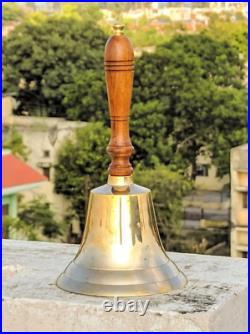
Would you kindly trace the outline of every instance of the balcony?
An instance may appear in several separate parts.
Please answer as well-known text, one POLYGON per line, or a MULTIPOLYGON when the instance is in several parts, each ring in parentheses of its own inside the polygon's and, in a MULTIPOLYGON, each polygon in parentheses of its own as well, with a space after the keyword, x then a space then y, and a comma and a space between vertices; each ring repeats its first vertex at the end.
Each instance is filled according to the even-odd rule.
POLYGON ((248 229, 243 227, 236 227, 235 229, 236 237, 236 241, 238 246, 248 246, 248 229))
POLYGON ((235 215, 236 219, 235 225, 236 224, 238 226, 246 226, 247 228, 248 224, 248 209, 239 209, 241 210, 237 210, 235 215))
POLYGON ((241 171, 238 171, 238 184, 241 188, 242 187, 246 188, 247 191, 248 187, 248 171, 246 170, 245 172, 241 171))

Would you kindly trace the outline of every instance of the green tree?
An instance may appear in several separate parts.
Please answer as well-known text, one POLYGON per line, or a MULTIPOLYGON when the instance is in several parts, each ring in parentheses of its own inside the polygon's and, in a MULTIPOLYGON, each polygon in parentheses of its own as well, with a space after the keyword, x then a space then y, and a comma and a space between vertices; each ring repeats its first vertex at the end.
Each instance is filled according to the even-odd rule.
POLYGON ((232 87, 228 87, 227 90, 220 91, 216 98, 216 107, 214 110, 214 119, 213 140, 210 140, 207 146, 215 165, 219 166, 218 172, 219 176, 229 173, 230 152, 231 148, 242 144, 248 142, 247 113, 248 97, 245 90, 236 89, 232 87))
POLYGON ((67 106, 67 118, 71 120, 82 120, 86 121, 107 120, 108 116, 107 111, 107 102, 106 89, 104 79, 103 71, 97 70, 89 69, 84 71, 84 75, 80 72, 76 73, 72 76, 72 80, 73 81, 62 87, 63 99, 63 105, 67 106), (83 91, 86 94, 82 94, 83 91))
POLYGON ((143 163, 147 167, 153 167, 161 162, 165 162, 167 157, 171 155, 171 152, 169 152, 170 146, 166 145, 167 141, 167 133, 168 117, 165 116, 165 104, 161 101, 156 99, 152 99, 145 102, 139 102, 134 104, 132 110, 132 115, 130 123, 131 127, 132 141, 135 148, 135 153, 132 157, 134 164, 143 163))
POLYGON ((15 22, 23 18, 24 17, 24 13, 20 6, 17 3, 13 2, 8 2, 3 4, 2 5, 2 20, 3 24, 6 24, 11 22, 15 22))
POLYGON ((219 42, 203 34, 177 36, 157 49, 156 54, 144 54, 137 60, 135 76, 131 127, 136 153, 134 157, 135 161, 143 160, 146 166, 152 167, 157 160, 154 155, 161 163, 175 165, 177 169, 184 169, 191 164, 193 179, 196 175, 196 158, 203 148, 207 147, 209 153, 223 173, 228 169, 229 163, 227 159, 230 147, 246 141, 247 113, 247 92, 243 85, 244 73, 244 63, 237 50, 226 42, 219 42), (218 158, 224 155, 224 159, 218 158))
POLYGON ((11 216, 2 215, 2 237, 3 239, 7 239, 9 238, 9 234, 11 227, 15 226, 17 221, 17 218, 9 217, 11 216))
MULTIPOLYGON (((107 37, 95 24, 78 19, 56 15, 47 17, 40 13, 37 20, 37 12, 25 22, 17 27, 3 42, 3 62, 4 90, 8 92, 15 92, 19 106, 17 113, 27 110, 32 115, 62 116, 71 118, 84 117, 86 121, 96 116, 93 110, 105 110, 105 103, 100 104, 99 96, 104 94, 103 87, 99 93, 100 81, 105 85, 102 73, 103 69, 103 50, 107 37), (79 113, 81 107, 85 108, 85 112, 79 113), (90 86, 95 91, 91 96, 90 86), (73 91, 80 86, 81 91, 73 91), (95 81, 89 82, 90 79, 95 81)), ((107 100, 104 95, 103 101, 107 100)))
POLYGON ((18 215, 19 221, 15 224, 14 228, 22 231, 29 240, 39 240, 42 235, 50 239, 56 238, 62 234, 61 227, 59 223, 56 219, 54 213, 50 208, 50 204, 44 198, 40 197, 34 199, 27 203, 23 204, 20 208, 18 215))
MULTIPOLYGON (((71 201, 73 212, 81 223, 83 228, 88 202, 89 190, 106 183, 107 179, 107 169, 110 159, 106 152, 110 131, 100 123, 90 124, 83 128, 77 129, 73 138, 68 138, 62 145, 58 153, 57 162, 55 166, 55 188, 56 192, 64 195, 71 201)), ((139 166, 135 169, 134 178, 136 182, 144 186, 151 188, 157 210, 159 227, 165 242, 169 236, 179 233, 180 227, 181 209, 182 199, 191 188, 192 184, 182 175, 168 168, 158 164, 158 166, 154 169, 141 170, 139 166)))
POLYGON ((13 154, 21 158, 26 161, 28 157, 28 150, 26 146, 23 141, 22 135, 13 127, 11 127, 8 132, 6 137, 3 141, 3 148, 8 149, 10 149, 13 154))
POLYGON ((89 22, 97 24, 98 21, 102 19, 103 15, 98 4, 92 3, 93 4, 65 3, 62 6, 60 15, 63 17, 70 17, 75 18, 80 20, 84 20, 84 23, 89 22))
POLYGON ((230 45, 234 46, 243 57, 245 61, 247 61, 248 53, 248 24, 246 18, 234 21, 230 20, 231 19, 225 20, 221 19, 221 16, 215 15, 210 18, 210 23, 208 27, 205 31, 205 34, 219 41, 227 41, 230 45))
POLYGON ((176 172, 171 171, 171 169, 163 165, 159 165, 154 169, 143 169, 137 168, 134 173, 134 178, 135 182, 152 190, 152 197, 154 204, 158 226, 163 244, 168 250, 172 249, 171 240, 180 237, 181 232, 182 202, 183 198, 192 188, 192 182, 188 181, 184 176, 176 172))
POLYGON ((55 191, 67 197, 71 202, 73 211, 74 211, 82 224, 84 223, 88 200, 89 190, 107 182, 107 169, 110 160, 106 152, 106 147, 108 143, 110 130, 103 126, 102 123, 97 122, 93 124, 90 124, 83 128, 77 129, 73 138, 68 138, 62 145, 58 153, 57 162, 55 166, 55 191))

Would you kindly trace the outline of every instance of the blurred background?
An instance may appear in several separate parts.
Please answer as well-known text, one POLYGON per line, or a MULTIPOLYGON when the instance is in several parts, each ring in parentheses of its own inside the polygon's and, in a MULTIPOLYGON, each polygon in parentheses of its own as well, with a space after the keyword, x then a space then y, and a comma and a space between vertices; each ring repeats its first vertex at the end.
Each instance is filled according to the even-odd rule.
POLYGON ((247 225, 248 189, 247 185, 248 169, 247 161, 248 149, 247 140, 248 2, 128 2, 118 3, 98 2, 94 3, 76 2, 3 2, 2 7, 2 78, 3 82, 2 99, 2 132, 3 136, 2 159, 2 192, 3 238, 77 243, 81 241, 90 189, 106 183, 109 158, 105 152, 109 137, 109 127, 107 101, 103 64, 103 54, 106 41, 112 33, 112 25, 117 22, 125 23, 125 33, 130 39, 135 50, 136 64, 131 112, 131 134, 135 152, 132 161, 134 168, 134 181, 151 189, 163 245, 169 251, 248 257, 247 225))

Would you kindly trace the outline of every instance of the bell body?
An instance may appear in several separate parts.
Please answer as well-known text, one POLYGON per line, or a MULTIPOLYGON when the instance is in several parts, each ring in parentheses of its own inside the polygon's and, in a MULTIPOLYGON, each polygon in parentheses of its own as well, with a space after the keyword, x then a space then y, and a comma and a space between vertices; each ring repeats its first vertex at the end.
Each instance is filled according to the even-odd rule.
POLYGON ((132 183, 132 179, 128 177, 126 181, 129 185, 115 187, 112 183, 118 179, 110 177, 108 184, 92 190, 90 196, 87 216, 82 243, 76 256, 57 280, 57 286, 64 290, 75 293, 97 296, 118 296, 122 297, 133 296, 140 296, 164 293, 184 287, 187 281, 185 276, 167 256, 160 241, 150 190, 132 183))
POLYGON ((184 287, 187 281, 185 276, 167 256, 160 241, 150 190, 132 183, 132 167, 129 160, 133 150, 129 132, 129 117, 133 83, 134 63, 134 57, 132 45, 126 36, 123 36, 123 25, 114 25, 115 34, 109 38, 105 47, 104 58, 105 73, 109 106, 109 114, 111 122, 111 137, 107 149, 112 161, 109 168, 109 176, 107 185, 91 190, 83 239, 77 254, 57 280, 57 287, 70 292, 95 296, 119 297, 140 296, 165 293, 184 287))

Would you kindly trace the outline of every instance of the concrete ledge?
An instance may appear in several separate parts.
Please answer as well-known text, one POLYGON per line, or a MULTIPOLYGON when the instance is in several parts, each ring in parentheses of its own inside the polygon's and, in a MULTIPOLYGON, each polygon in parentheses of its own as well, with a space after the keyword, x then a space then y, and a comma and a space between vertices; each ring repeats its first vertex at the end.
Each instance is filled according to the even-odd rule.
POLYGON ((77 295, 62 291, 55 286, 55 281, 57 277, 76 253, 78 246, 74 245, 7 240, 3 240, 3 331, 20 332, 53 332, 132 331, 177 331, 191 332, 214 331, 247 331, 247 260, 239 258, 217 257, 201 255, 173 253, 169 253, 170 256, 186 274, 189 280, 189 284, 185 289, 166 295, 159 295, 140 299, 142 301, 149 300, 149 306, 145 315, 141 316, 136 312, 104 312, 103 303, 108 298, 100 298, 77 295))

